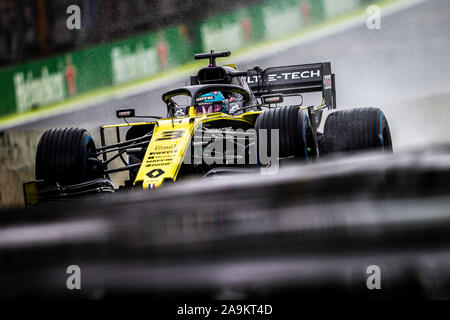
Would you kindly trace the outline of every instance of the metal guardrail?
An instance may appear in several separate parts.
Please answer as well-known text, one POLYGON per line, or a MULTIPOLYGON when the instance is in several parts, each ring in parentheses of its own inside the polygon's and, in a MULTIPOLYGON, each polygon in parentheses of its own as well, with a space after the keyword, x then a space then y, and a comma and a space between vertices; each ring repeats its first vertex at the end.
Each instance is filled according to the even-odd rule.
POLYGON ((440 146, 425 152, 421 150, 390 155, 370 154, 324 160, 312 165, 294 165, 283 168, 275 176, 239 175, 217 180, 184 182, 149 193, 137 192, 87 199, 81 202, 40 208, 30 211, 12 210, 0 212, 0 286, 7 289, 0 292, 3 297, 58 297, 75 298, 122 297, 130 295, 183 297, 190 296, 218 298, 231 293, 235 297, 329 296, 356 298, 411 297, 450 298, 450 184, 450 146, 440 146), (379 265, 382 271, 383 289, 376 294, 365 287, 368 265, 379 265), (66 267, 74 264, 81 267, 83 291, 71 291, 66 288, 66 267))

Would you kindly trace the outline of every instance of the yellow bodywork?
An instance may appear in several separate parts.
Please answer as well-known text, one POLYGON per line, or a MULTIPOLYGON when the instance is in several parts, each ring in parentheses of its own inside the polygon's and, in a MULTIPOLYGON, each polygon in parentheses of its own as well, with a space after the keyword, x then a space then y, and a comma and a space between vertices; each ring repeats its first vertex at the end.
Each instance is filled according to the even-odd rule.
POLYGON ((141 182, 144 189, 154 188, 158 187, 167 179, 175 181, 178 172, 182 162, 190 140, 194 130, 194 121, 190 121, 190 118, 181 118, 183 119, 163 120, 159 120, 154 129, 152 138, 149 144, 139 171, 134 184, 141 182))
POLYGON ((151 189, 159 187, 166 181, 175 181, 182 164, 195 130, 203 123, 221 120, 228 120, 239 121, 253 125, 261 111, 250 111, 238 116, 233 116, 223 113, 213 113, 196 115, 193 107, 190 106, 189 115, 185 117, 163 119, 151 122, 145 122, 121 124, 101 126, 105 128, 125 127, 155 124, 152 137, 133 185, 142 184, 143 189, 151 189))
POLYGON ((192 115, 192 109, 189 117, 158 120, 153 131, 153 136, 148 146, 140 168, 133 185, 142 184, 143 189, 150 189, 160 187, 166 180, 175 181, 189 146, 195 130, 203 123, 225 119, 244 122, 253 125, 259 112, 249 112, 239 116, 232 116, 222 113, 214 113, 197 116, 192 115))

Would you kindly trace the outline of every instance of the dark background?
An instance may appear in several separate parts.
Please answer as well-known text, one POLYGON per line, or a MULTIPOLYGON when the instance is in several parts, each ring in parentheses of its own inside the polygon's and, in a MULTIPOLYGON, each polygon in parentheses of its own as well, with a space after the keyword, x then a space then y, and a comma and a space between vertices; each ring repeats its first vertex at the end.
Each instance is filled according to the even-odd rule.
POLYGON ((241 6, 263 1, 259 0, 228 0, 224 1, 210 0, 135 0, 129 1, 107 0, 0 0, 0 66, 19 63, 26 60, 80 48, 146 32, 187 21, 194 22, 205 17, 234 9, 241 6), (75 32, 67 29, 66 22, 69 15, 65 10, 71 5, 79 5, 81 12, 82 30, 75 32))

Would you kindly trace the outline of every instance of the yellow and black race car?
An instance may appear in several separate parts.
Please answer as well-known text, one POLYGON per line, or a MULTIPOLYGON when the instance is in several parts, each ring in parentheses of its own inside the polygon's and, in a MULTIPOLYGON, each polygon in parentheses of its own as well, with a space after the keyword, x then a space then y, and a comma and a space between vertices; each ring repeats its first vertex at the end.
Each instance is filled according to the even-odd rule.
POLYGON ((376 108, 361 108, 333 111, 326 119, 323 133, 316 131, 321 122, 323 109, 336 109, 335 75, 331 71, 331 63, 326 63, 273 67, 264 70, 257 66, 245 72, 239 71, 235 65, 216 66, 216 58, 230 56, 230 52, 212 52, 195 55, 195 59, 209 59, 209 66, 201 69, 190 80, 191 85, 166 92, 161 97, 167 108, 167 118, 145 117, 154 121, 131 123, 126 119, 138 117, 134 109, 116 110, 117 117, 125 119, 125 124, 100 126, 101 146, 97 148, 91 136, 86 130, 77 128, 56 128, 45 131, 38 144, 35 169, 37 180, 23 184, 26 206, 32 206, 41 202, 101 192, 113 192, 117 190, 110 179, 110 175, 121 171, 129 171, 129 178, 121 188, 153 189, 188 176, 197 175, 208 177, 248 170, 260 170, 264 174, 275 172, 279 161, 290 159, 308 162, 326 153, 376 149, 392 151, 392 144, 388 123, 382 111, 376 108), (302 93, 322 92, 321 104, 304 107, 302 93), (105 136, 111 130, 115 131, 116 142, 107 146, 105 136), (119 158, 123 166, 112 167, 111 163, 119 158), (120 133, 124 127, 128 127, 124 141, 120 133))

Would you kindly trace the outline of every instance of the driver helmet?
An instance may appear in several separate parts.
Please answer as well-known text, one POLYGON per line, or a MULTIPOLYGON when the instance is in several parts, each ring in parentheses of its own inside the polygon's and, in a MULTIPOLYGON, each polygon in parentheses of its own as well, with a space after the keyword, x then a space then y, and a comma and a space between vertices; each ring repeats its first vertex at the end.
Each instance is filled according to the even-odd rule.
POLYGON ((219 91, 214 92, 210 92, 202 95, 196 98, 196 104, 194 107, 196 114, 202 114, 218 112, 225 112, 226 107, 225 102, 225 96, 219 91))

